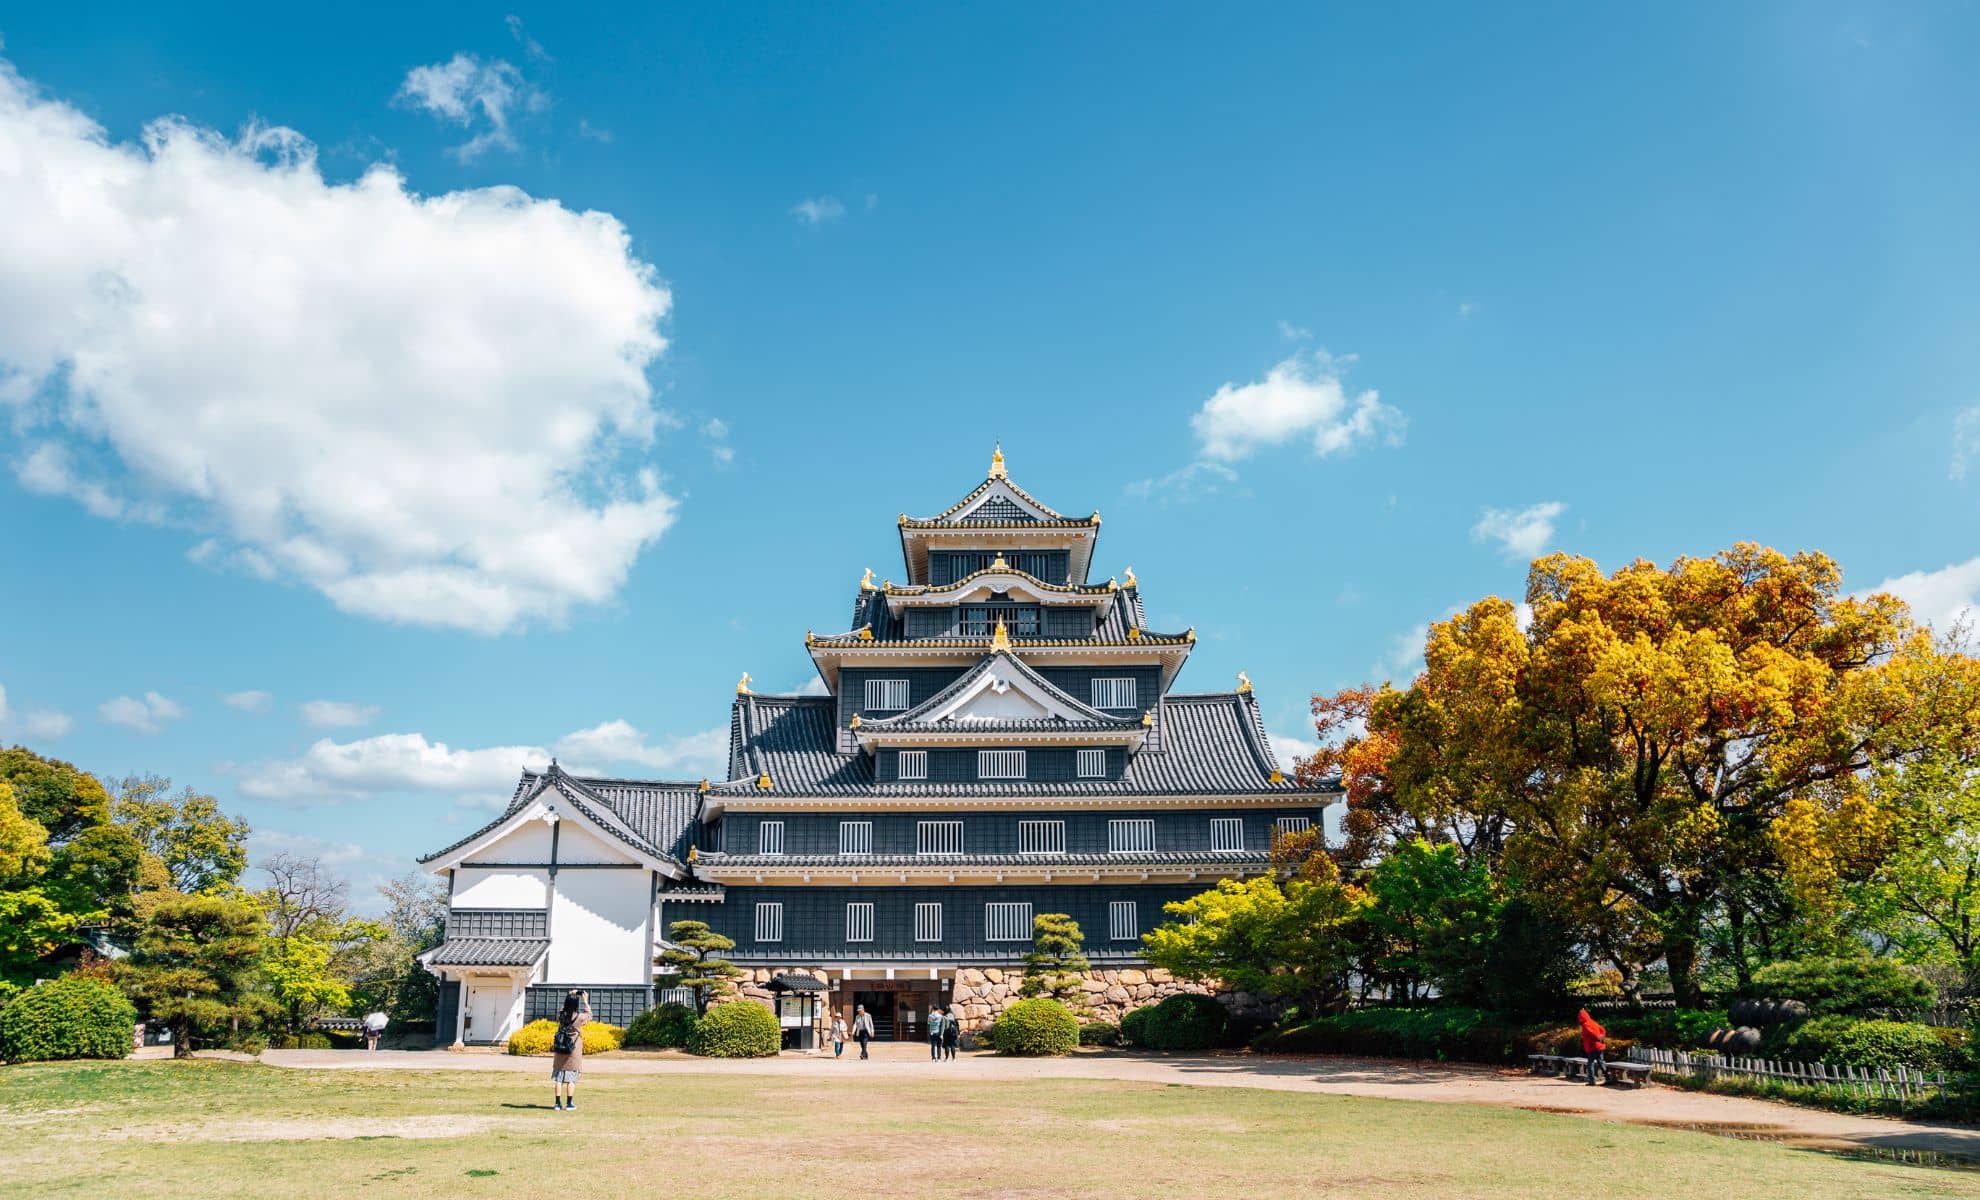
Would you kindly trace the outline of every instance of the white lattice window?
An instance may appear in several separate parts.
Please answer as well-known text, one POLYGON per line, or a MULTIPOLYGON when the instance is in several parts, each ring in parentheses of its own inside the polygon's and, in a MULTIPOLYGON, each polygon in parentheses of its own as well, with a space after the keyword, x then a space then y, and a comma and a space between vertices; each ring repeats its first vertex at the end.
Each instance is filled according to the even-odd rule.
POLYGON ((1136 901, 1111 901, 1109 909, 1109 921, 1110 939, 1115 941, 1132 940, 1139 938, 1137 908, 1136 901))
POLYGON ((1108 822, 1109 853, 1150 853, 1155 849, 1154 819, 1143 818, 1139 819, 1115 819, 1108 822))
POLYGON ((1019 820, 1019 853, 1029 855, 1064 855, 1066 843, 1066 828, 1064 820, 1019 820))
POLYGON ((978 752, 978 773, 980 778, 987 780, 1022 780, 1026 773, 1026 752, 1021 750, 984 750, 978 752))
POLYGON ((846 932, 845 937, 847 942, 872 942, 875 936, 875 905, 871 902, 847 903, 846 910, 846 932))
POLYGON ((782 941, 783 923, 783 904, 779 902, 760 902, 755 905, 755 940, 760 943, 765 942, 778 942, 782 941))
POLYGON ((1106 750, 1097 749, 1081 749, 1076 752, 1076 776, 1083 779, 1106 777, 1106 750))
POLYGON ((759 853, 766 855, 782 855, 784 851, 784 821, 764 821, 759 826, 759 853))
POLYGON ((1131 677, 1118 678, 1097 678, 1092 681, 1092 706, 1101 709, 1121 709, 1137 707, 1136 680, 1131 677))
POLYGON ((1242 852, 1245 848, 1242 818, 1211 818, 1211 851, 1216 852, 1242 852))
POLYGON ((1286 835, 1306 833, 1311 828, 1312 822, 1310 817, 1281 817, 1276 819, 1274 823, 1276 831, 1280 834, 1286 835))
POLYGON ((839 854, 873 854, 873 821, 840 821, 839 826, 839 854))
POLYGON ((964 851, 963 821, 958 820, 922 821, 917 823, 917 855, 961 855, 964 851))
POLYGON ((938 902, 921 902, 914 905, 915 938, 916 942, 938 942, 942 940, 942 904, 938 902))
POLYGON ((864 708, 868 711, 900 711, 909 708, 909 681, 904 679, 867 679, 864 686, 864 708))
POLYGON ((898 756, 898 777, 902 780, 925 780, 928 776, 928 752, 924 750, 902 750, 898 756))
POLYGON ((986 923, 986 939, 992 941, 1019 941, 1030 940, 1033 936, 1032 904, 1028 902, 992 902, 985 905, 986 923))

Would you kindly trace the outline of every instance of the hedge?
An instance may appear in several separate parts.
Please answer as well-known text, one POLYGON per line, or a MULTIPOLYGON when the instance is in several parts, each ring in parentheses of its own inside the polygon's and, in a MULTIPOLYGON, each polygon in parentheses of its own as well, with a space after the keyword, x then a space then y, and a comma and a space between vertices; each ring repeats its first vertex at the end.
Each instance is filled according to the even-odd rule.
POLYGON ((686 1046, 696 1020, 694 1008, 684 1004, 669 1002, 644 1011, 637 1015, 626 1029, 625 1046, 673 1048, 686 1046))
POLYGON ((775 1015, 766 1007, 751 1001, 742 1000, 723 1003, 712 1007, 695 1022, 685 1045, 691 1053, 708 1057, 742 1058, 776 1056, 781 1050, 781 1028, 775 1015))
POLYGON ((1334 1053, 1417 1059, 1454 1060, 1498 1063, 1523 1061, 1530 1047, 1565 1035, 1565 1029, 1534 1034, 1504 1023, 1492 1014, 1471 1008, 1452 1007, 1420 1009, 1360 1009, 1270 1031, 1253 1042, 1257 1049, 1282 1052, 1334 1053))
POLYGON ((1105 1021, 1092 1021, 1079 1023, 1079 1044, 1083 1046, 1115 1046, 1121 1044, 1122 1036, 1120 1025, 1105 1021))
POLYGON ((1957 1072, 1968 1066, 1962 1030, 1939 1030, 1929 1026, 1885 1020, 1860 1020, 1834 1015, 1812 1019, 1787 1035, 1778 1052, 1790 1061, 1815 1062, 1869 1069, 1906 1067, 1957 1072))
POLYGON ((1050 998, 1039 997, 1019 1001, 1005 1009, 995 1020, 988 1033, 988 1042, 1000 1054, 1019 1056, 1046 1056, 1067 1054, 1077 1048, 1080 1038, 1078 1021, 1066 1005, 1050 998))
POLYGON ((1927 1008, 1936 1000, 1936 989, 1912 968, 1886 959, 1860 958, 1809 958, 1767 964, 1754 972, 1747 993, 1755 997, 1774 997, 1802 1001, 1812 1015, 1856 1014, 1875 1009, 1927 1008))
POLYGON ((1154 1018, 1154 1005, 1149 1005, 1134 1009, 1124 1014, 1119 1025, 1122 1042, 1127 1045, 1144 1048, 1149 1048, 1149 1026, 1154 1018))
POLYGON ((1166 1051, 1200 1051, 1220 1045, 1229 1022, 1228 1012, 1223 1005, 1210 996, 1191 993, 1178 993, 1165 998, 1153 1007, 1142 1035, 1148 1048, 1166 1051))
POLYGON ((121 990, 106 981, 82 976, 68 976, 43 982, 13 997, 0 1012, 0 1057, 13 1062, 87 1058, 116 1059, 127 1057, 133 1049, 136 1012, 121 990))
MULTIPOLYGON (((508 1041, 508 1052, 513 1055, 545 1055, 553 1053, 553 1046, 558 1022, 548 1019, 540 1019, 531 1022, 512 1033, 508 1041)), ((603 1022, 590 1021, 583 1028, 582 1035, 583 1049, 586 1054, 604 1053, 621 1048, 625 1030, 603 1022)))

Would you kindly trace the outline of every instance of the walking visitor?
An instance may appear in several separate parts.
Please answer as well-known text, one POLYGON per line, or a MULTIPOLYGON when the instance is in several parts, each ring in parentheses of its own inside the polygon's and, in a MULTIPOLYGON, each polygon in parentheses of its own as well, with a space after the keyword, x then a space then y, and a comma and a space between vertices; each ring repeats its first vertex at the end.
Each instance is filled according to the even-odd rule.
POLYGON ((842 1014, 835 1014, 832 1021, 831 1036, 834 1058, 842 1056, 845 1042, 847 1038, 847 1027, 846 1022, 842 1014))
POLYGON ((1603 1080, 1605 1069, 1606 1030, 1591 1015, 1586 1008, 1581 1008, 1577 1017, 1581 1032, 1581 1043, 1583 1052, 1587 1059, 1587 1086, 1596 1086, 1603 1080))
POLYGON ((383 1011, 374 1009, 365 1016, 362 1023, 367 1052, 378 1050, 382 1035, 388 1024, 388 1017, 383 1011))
POLYGON ((942 1029, 942 1042, 945 1059, 955 1060, 960 1038, 960 1025, 953 1006, 944 1010, 944 1019, 942 1029))
POLYGON ((869 1059, 869 1044, 874 1035, 875 1029, 873 1019, 861 1004, 857 1006, 853 1025, 853 1033, 860 1046, 860 1059, 869 1059))
POLYGON ((583 1049, 583 1029, 591 1018, 587 992, 581 989, 572 989, 565 998, 552 1044, 553 1055, 552 1070, 554 1106, 558 1111, 575 1111, 575 1087, 582 1069, 583 1049))
POLYGON ((929 1017, 928 1034, 931 1060, 937 1061, 941 1060, 945 1022, 943 1012, 939 1009, 931 1009, 929 1017))

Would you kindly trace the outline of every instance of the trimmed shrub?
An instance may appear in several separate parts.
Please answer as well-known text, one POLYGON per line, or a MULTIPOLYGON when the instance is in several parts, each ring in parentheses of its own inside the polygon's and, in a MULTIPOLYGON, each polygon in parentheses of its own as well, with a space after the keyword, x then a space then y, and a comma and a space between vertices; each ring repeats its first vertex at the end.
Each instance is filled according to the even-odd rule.
POLYGON ((1451 1007, 1423 1009, 1360 1009, 1269 1032, 1253 1043, 1260 1050, 1299 1053, 1333 1053, 1397 1058, 1491 1062, 1522 1062, 1530 1047, 1547 1045, 1547 1038, 1564 1033, 1559 1030, 1533 1035, 1501 1023, 1492 1015, 1475 1009, 1451 1007))
POLYGON ((1782 1056, 1794 1061, 1817 1062, 1867 1069, 1904 1067, 1958 1070, 1964 1065, 1963 1048, 1949 1044, 1939 1031, 1924 1025, 1882 1020, 1859 1020, 1833 1015, 1812 1019, 1788 1035, 1781 1047, 1782 1056))
POLYGON ((739 1058, 776 1056, 780 1051, 782 1035, 777 1017, 766 1006, 742 999, 713 1006, 695 1022, 686 1043, 688 1051, 701 1056, 739 1058))
POLYGON ((988 1042, 998 1053, 1017 1056, 1045 1056, 1066 1054, 1077 1048, 1080 1038, 1078 1021, 1068 1007, 1056 1000, 1041 997, 1021 1000, 1005 1009, 996 1019, 988 1031, 988 1042))
POLYGON ((1150 1048, 1167 1051, 1199 1051, 1220 1045, 1229 1022, 1228 1012, 1222 1004, 1209 996, 1191 993, 1179 993, 1166 997, 1155 1006, 1145 1031, 1146 1043, 1150 1048))
POLYGON ((670 1002, 644 1011, 637 1015, 626 1029, 625 1045, 639 1047, 678 1048, 686 1045, 696 1021, 696 1014, 689 1005, 670 1002))
POLYGON ((15 996, 0 1012, 0 1057, 14 1062, 86 1058, 124 1058, 132 1052, 136 1013, 120 988, 98 979, 70 976, 43 982, 15 996))
POLYGON ((277 1049, 332 1049, 333 1045, 331 1038, 323 1032, 306 1032, 300 1035, 292 1037, 282 1032, 269 1036, 267 1040, 267 1047, 277 1049))
POLYGON ((1771 963, 1753 972, 1750 993, 1755 996, 1784 998, 1803 1002, 1811 1015, 1855 1014, 1874 1009, 1898 1009, 1928 1007, 1936 1000, 1936 989, 1914 969, 1886 959, 1860 958, 1813 958, 1771 963))
POLYGON ((1078 1028, 1079 1044, 1083 1046, 1115 1046, 1120 1044, 1122 1039, 1121 1027, 1115 1023, 1103 1021, 1082 1022, 1078 1028))
POLYGON ((1147 1005, 1130 1011, 1124 1014, 1119 1025, 1122 1044, 1142 1048, 1149 1048, 1149 1026, 1154 1018, 1154 1005, 1147 1005))
MULTIPOLYGON (((510 1035, 507 1052, 514 1055, 547 1055, 552 1053, 558 1023, 549 1019, 540 1019, 528 1023, 510 1035)), ((619 1027, 593 1020, 585 1025, 582 1032, 583 1049, 586 1054, 605 1053, 620 1048, 625 1031, 619 1027)))

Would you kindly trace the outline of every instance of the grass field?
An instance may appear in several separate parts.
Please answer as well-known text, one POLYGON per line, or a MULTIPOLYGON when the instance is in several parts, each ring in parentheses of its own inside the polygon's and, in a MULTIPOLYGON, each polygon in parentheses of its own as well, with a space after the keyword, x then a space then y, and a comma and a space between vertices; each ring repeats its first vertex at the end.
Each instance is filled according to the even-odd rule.
POLYGON ((1980 1197, 1980 1173, 1858 1162, 1773 1145, 1509 1109, 1089 1080, 839 1079, 824 1082, 726 1074, 598 1077, 584 1083, 579 1114, 551 1112, 547 1082, 519 1075, 436 1071, 303 1071, 203 1060, 0 1067, 0 1195, 49 1196, 524 1196, 855 1197, 869 1195, 964 1197, 1173 1196, 1521 1197, 1553 1193, 1615 1197, 1980 1197))

